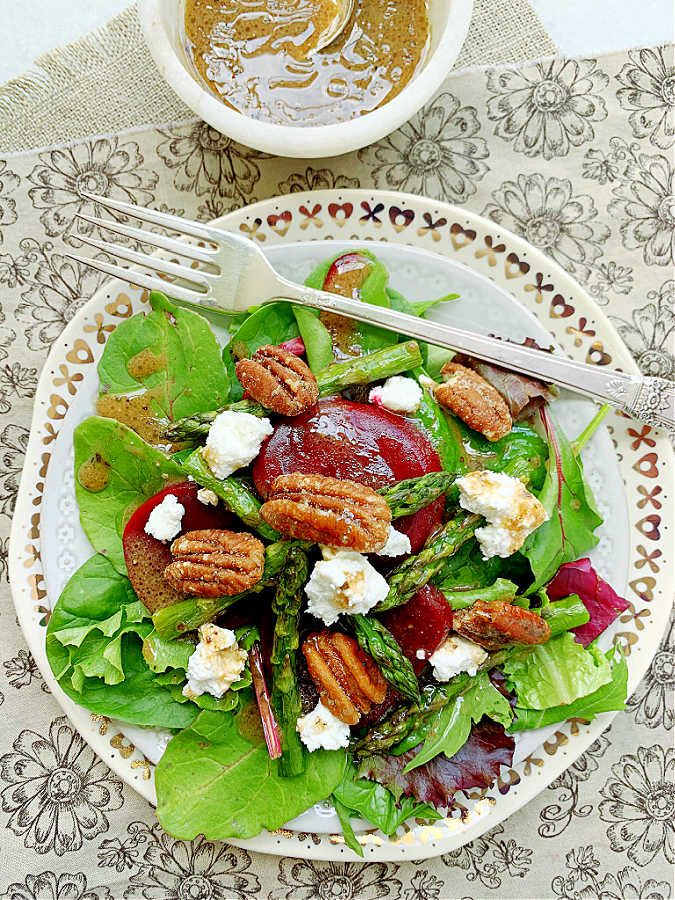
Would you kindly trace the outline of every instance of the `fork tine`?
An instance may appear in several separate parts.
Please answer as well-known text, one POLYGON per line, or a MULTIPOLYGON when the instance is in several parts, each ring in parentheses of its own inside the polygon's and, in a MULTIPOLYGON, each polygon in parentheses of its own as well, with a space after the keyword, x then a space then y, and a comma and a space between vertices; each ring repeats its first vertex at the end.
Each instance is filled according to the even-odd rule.
POLYGON ((102 241, 79 233, 78 239, 87 244, 128 262, 138 264, 152 269, 158 273, 178 277, 198 285, 208 291, 209 287, 208 279, 213 279, 219 276, 200 270, 195 269, 132 250, 115 243, 102 241))
POLYGON ((213 240, 210 230, 193 221, 169 214, 160 212, 99 195, 81 192, 82 196, 103 207, 124 213, 145 222, 158 225, 178 232, 187 235, 208 240, 213 240))
POLYGON ((128 269, 118 265, 110 264, 98 259, 92 259, 68 252, 64 256, 133 285, 164 293, 174 299, 198 305, 205 295, 164 281, 161 279, 128 269))
POLYGON ((123 224, 114 220, 106 220, 78 212, 77 218, 110 231, 165 250, 184 257, 208 263, 213 263, 213 259, 217 251, 210 248, 203 248, 159 234, 123 224))

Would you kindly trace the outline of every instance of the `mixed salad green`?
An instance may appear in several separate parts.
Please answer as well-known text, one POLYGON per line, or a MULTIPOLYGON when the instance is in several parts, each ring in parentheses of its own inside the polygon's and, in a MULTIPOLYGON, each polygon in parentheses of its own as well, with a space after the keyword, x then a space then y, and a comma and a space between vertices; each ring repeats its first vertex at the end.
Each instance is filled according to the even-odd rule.
MULTIPOLYGON (((583 471, 579 451, 602 419, 602 411, 577 440, 567 438, 555 420, 547 387, 499 369, 493 381, 513 413, 513 425, 506 435, 492 442, 438 402, 435 388, 451 355, 361 323, 352 327, 280 300, 231 319, 227 345, 221 348, 207 320, 152 293, 149 312, 124 320, 110 336, 99 365, 99 413, 80 424, 74 434, 76 487, 82 526, 96 553, 70 578, 49 618, 45 643, 52 672, 66 695, 92 712, 143 726, 168 728, 174 734, 155 770, 159 821, 174 837, 247 838, 279 826, 318 802, 331 798, 350 848, 363 855, 351 819, 361 817, 390 836, 408 817, 435 820, 452 808, 457 791, 489 786, 513 756, 516 733, 575 717, 586 719, 625 706, 627 672, 625 661, 599 649, 596 640, 626 605, 597 575, 585 555, 597 542, 595 531, 602 522, 583 471), (295 459, 300 471, 363 481, 385 498, 396 528, 407 537, 406 551, 393 557, 369 555, 387 595, 364 614, 345 607, 329 631, 352 637, 386 682, 386 695, 351 726, 346 746, 309 748, 297 723, 316 708, 322 687, 313 682, 303 652, 308 634, 327 630, 308 610, 307 585, 323 553, 317 544, 280 532, 260 514, 271 477, 293 469, 295 459), (169 493, 185 508, 180 533, 202 528, 252 533, 264 544, 264 568, 258 582, 243 591, 208 597, 168 589, 162 573, 172 558, 170 540, 157 539, 144 525, 169 493), (546 518, 508 555, 489 555, 476 535, 486 520, 466 504, 461 478, 475 472, 500 473, 542 505, 546 518), (279 416, 242 390, 235 364, 267 345, 282 346, 306 362, 316 377, 319 405, 294 418, 279 416), (217 477, 202 451, 213 423, 224 409, 271 423, 259 457, 224 478, 217 477), (190 670, 208 622, 231 631, 242 662, 226 691, 191 690, 190 670), (415 408, 394 412, 369 400, 372 388, 400 375, 421 387, 415 408), (475 659, 447 676, 430 658, 458 634, 475 659), (516 627, 523 619, 529 629, 535 620, 544 638, 528 644, 516 627)), ((306 283, 421 316, 437 302, 411 303, 389 286, 386 269, 374 255, 360 251, 320 265, 306 283)))

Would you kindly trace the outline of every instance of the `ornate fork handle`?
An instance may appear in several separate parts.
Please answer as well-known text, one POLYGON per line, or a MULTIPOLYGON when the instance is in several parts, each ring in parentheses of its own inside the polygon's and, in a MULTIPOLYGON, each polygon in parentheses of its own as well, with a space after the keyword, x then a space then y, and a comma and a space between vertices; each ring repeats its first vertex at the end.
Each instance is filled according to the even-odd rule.
POLYGON ((631 416, 657 428, 664 428, 671 431, 675 430, 675 382, 660 377, 640 376, 624 376, 608 380, 607 387, 607 399, 631 416))

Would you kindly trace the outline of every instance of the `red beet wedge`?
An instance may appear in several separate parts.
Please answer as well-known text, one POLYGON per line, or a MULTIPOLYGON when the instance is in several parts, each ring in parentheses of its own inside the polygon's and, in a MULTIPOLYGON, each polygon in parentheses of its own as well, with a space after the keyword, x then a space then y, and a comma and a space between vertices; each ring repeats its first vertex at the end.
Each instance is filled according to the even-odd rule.
MULTIPOLYGON (((412 421, 370 404, 360 404, 338 398, 326 398, 305 414, 280 421, 254 463, 253 474, 256 487, 262 498, 267 496, 272 481, 280 475, 295 472, 318 474, 357 481, 376 489, 409 478, 441 470, 441 461, 425 433, 412 421)), ((417 552, 431 533, 440 525, 445 498, 440 498, 415 514, 395 521, 395 527, 409 536, 413 552, 417 552)))
POLYGON ((221 507, 206 506, 197 499, 198 483, 186 481, 171 486, 157 493, 142 504, 131 517, 125 528, 123 536, 123 549, 128 572, 132 587, 143 604, 152 612, 183 599, 182 595, 172 589, 163 578, 164 569, 172 559, 169 542, 161 542, 145 532, 144 528, 151 512, 169 494, 173 494, 185 509, 181 524, 181 533, 193 530, 213 528, 222 529, 233 528, 233 517, 221 507))

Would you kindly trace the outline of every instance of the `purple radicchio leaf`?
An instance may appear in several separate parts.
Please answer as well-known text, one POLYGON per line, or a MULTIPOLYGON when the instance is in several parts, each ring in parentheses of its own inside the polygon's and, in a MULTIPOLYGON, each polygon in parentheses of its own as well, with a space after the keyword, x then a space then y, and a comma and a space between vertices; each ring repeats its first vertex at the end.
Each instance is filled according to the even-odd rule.
POLYGON ((422 745, 398 756, 389 755, 373 756, 363 761, 359 769, 359 775, 378 782, 391 790, 397 798, 401 796, 414 797, 437 808, 452 807, 455 792, 476 787, 490 787, 497 777, 502 765, 511 766, 515 744, 514 738, 507 734, 502 726, 484 716, 480 723, 474 725, 468 740, 451 759, 441 754, 419 767, 404 774, 404 768, 419 751, 422 745))
POLYGON ((572 630, 576 641, 586 647, 616 619, 619 613, 625 611, 629 605, 628 601, 620 597, 607 583, 600 579, 592 566, 589 558, 585 558, 562 565, 545 589, 551 601, 559 600, 572 594, 578 594, 591 616, 588 622, 572 630))

